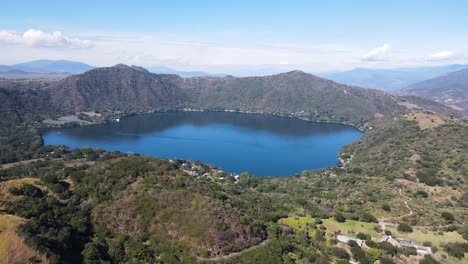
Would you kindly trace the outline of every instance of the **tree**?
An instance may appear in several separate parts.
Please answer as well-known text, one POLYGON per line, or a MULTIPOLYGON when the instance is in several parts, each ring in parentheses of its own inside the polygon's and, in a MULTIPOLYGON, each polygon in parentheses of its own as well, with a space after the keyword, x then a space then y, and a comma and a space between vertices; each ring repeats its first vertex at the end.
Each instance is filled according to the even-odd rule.
POLYGON ((383 206, 382 204, 382 209, 385 211, 390 212, 391 210, 391 208, 389 204, 384 204, 383 206))
POLYGON ((381 254, 380 250, 373 248, 371 248, 365 252, 365 258, 368 262, 369 263, 373 263, 379 259, 380 259, 381 255, 381 254))
POLYGON ((378 221, 375 216, 374 216, 368 212, 363 212, 360 217, 360 220, 363 222, 373 223, 377 223, 378 221))
POLYGON ((380 264, 394 264, 394 261, 390 258, 386 257, 382 257, 380 260, 380 264))
POLYGON ((338 213, 335 213, 334 218, 336 221, 342 223, 346 221, 346 219, 344 215, 340 212, 336 212, 338 213))
POLYGON ((350 257, 348 253, 344 249, 336 247, 333 247, 332 250, 333 257, 334 256, 340 259, 349 259, 350 257))
POLYGON ((361 232, 360 231, 357 235, 357 239, 358 238, 362 240, 365 240, 369 237, 367 235, 361 232))
POLYGON ((404 232, 408 233, 413 231, 411 227, 411 226, 406 223, 403 222, 399 224, 398 227, 398 231, 403 232, 404 232))
POLYGON ((441 217, 447 221, 448 222, 453 222, 455 219, 454 215, 452 213, 448 212, 442 212, 441 217))
POLYGON ((449 254, 449 255, 459 259, 462 259, 464 256, 465 251, 462 245, 461 244, 453 243, 449 243, 444 246, 445 251, 449 254))
POLYGON ((429 255, 425 255, 425 257, 418 263, 421 264, 436 264, 441 263, 435 260, 429 255))

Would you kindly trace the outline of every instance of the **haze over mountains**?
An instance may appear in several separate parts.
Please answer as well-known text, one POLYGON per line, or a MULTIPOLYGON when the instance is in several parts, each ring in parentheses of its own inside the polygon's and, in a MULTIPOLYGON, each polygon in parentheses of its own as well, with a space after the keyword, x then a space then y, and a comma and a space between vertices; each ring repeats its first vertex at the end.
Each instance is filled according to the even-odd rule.
POLYGON ((389 69, 376 69, 358 68, 348 71, 330 73, 321 75, 324 77, 340 83, 351 85, 388 91, 394 91, 402 89, 412 84, 439 76, 439 75, 468 68, 468 65, 452 64, 454 65, 449 65, 429 67, 399 68, 389 69))
POLYGON ((63 60, 36 60, 33 61, 11 65, 0 65, 0 72, 10 72, 12 71, 28 73, 68 73, 75 74, 82 73, 92 69, 96 67, 80 62, 71 61, 63 60))
POLYGON ((411 85, 400 92, 400 94, 407 95, 411 95, 431 99, 438 102, 452 107, 458 110, 468 111, 468 69, 458 71, 449 73, 427 80, 411 85))

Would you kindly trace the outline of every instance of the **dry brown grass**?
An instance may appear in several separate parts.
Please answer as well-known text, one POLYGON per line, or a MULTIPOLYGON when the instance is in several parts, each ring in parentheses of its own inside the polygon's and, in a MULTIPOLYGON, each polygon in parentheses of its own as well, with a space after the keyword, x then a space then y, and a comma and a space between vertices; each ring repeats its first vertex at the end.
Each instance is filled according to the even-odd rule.
POLYGON ((5 214, 0 214, 0 264, 21 263, 32 263, 30 259, 35 258, 41 261, 41 263, 48 263, 47 259, 42 255, 29 247, 23 241, 16 232, 17 227, 25 220, 16 216, 5 214))
POLYGON ((436 127, 445 124, 446 122, 443 117, 438 115, 426 113, 422 113, 418 112, 419 113, 411 113, 404 116, 407 120, 416 121, 418 125, 421 129, 426 129, 436 127))
POLYGON ((411 110, 412 109, 419 108, 419 106, 415 104, 408 102, 398 102, 399 105, 406 107, 406 108, 411 110))
POLYGON ((0 210, 4 210, 5 208, 6 203, 12 202, 13 201, 19 197, 13 195, 9 193, 9 189, 14 188, 18 188, 23 184, 25 183, 34 185, 39 188, 43 190, 45 190, 45 186, 42 186, 35 184, 40 180, 36 178, 21 178, 23 179, 18 179, 6 181, 4 182, 0 182, 0 210))

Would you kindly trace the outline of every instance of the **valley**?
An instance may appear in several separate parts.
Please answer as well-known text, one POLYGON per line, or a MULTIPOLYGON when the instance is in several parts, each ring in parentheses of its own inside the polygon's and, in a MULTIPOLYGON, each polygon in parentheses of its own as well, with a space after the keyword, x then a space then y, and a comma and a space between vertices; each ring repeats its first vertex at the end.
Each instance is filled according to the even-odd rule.
MULTIPOLYGON (((462 263, 466 256, 463 252, 467 234, 466 186, 468 143, 465 136, 468 131, 463 115, 438 103, 413 97, 398 97, 377 91, 344 86, 298 72, 292 72, 276 76, 243 79, 202 77, 184 78, 168 75, 155 75, 138 68, 119 65, 115 67, 100 69, 34 88, 4 88, 18 118, 6 122, 0 133, 2 163, 0 180, 11 188, 2 189, 1 204, 5 207, 3 215, 24 218, 26 223, 18 226, 18 233, 38 257, 54 263, 88 262, 93 261, 130 262, 134 259, 150 262, 155 259, 161 262, 272 263, 287 262, 340 263, 345 260, 363 263, 408 263, 430 261, 462 263), (85 122, 61 125, 86 125, 68 129, 89 138, 91 131, 100 128, 89 124, 108 122, 98 136, 107 139, 137 135, 128 124, 135 123, 134 128, 146 135, 155 128, 164 131, 173 124, 185 124, 177 116, 203 127, 212 122, 196 116, 219 116, 218 122, 252 127, 277 133, 311 133, 313 126, 308 122, 270 115, 284 115, 302 119, 352 124, 364 131, 363 138, 341 148, 338 154, 342 164, 294 174, 288 177, 258 177, 249 173, 231 173, 198 161, 141 157, 139 151, 124 153, 111 148, 84 147, 79 143, 71 148, 61 145, 45 145, 49 139, 34 128, 14 128, 18 125, 44 127, 43 120, 74 114, 85 122), (401 245, 400 238, 408 238, 414 245, 431 249, 430 253, 401 245), (363 240, 361 246, 339 241, 344 237, 363 240), (60 105, 60 111, 53 105, 41 107, 39 98, 60 105), (23 109, 17 102, 37 102, 23 109), (322 98, 318 100, 301 100, 305 96, 322 98), (278 92, 266 91, 266 87, 277 87, 278 92), (392 240, 381 242, 384 235, 392 236, 392 240), (248 122, 238 115, 245 115, 254 120, 248 122), (239 89, 244 96, 239 98, 234 92, 239 89), (177 112, 178 109, 205 112, 177 112), (269 123, 272 119, 284 120, 279 123, 269 123), (167 118, 153 120, 154 115, 167 118), (164 112, 152 114, 138 115, 147 112, 164 112), (304 83, 309 83, 310 88, 302 88, 304 83), (24 185, 12 184, 24 180, 24 185)), ((62 130, 53 130, 52 135, 66 136, 67 127, 62 130)))

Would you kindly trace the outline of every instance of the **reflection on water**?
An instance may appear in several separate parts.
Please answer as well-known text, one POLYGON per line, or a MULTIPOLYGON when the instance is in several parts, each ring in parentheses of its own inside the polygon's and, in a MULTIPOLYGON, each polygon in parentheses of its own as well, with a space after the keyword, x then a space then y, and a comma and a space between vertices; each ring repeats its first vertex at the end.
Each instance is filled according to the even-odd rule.
POLYGON ((318 168, 335 165, 337 161, 337 152, 340 147, 361 137, 361 133, 350 126, 336 124, 308 122, 297 119, 267 115, 218 112, 170 112, 136 116, 124 119, 120 122, 73 128, 44 130, 43 135, 46 144, 61 144, 73 147, 87 146, 104 148, 110 150, 130 151, 147 155, 170 158, 180 158, 198 160, 217 165, 228 171, 235 172, 248 171, 260 176, 269 175, 278 175, 285 176, 299 172, 304 169, 318 168))

